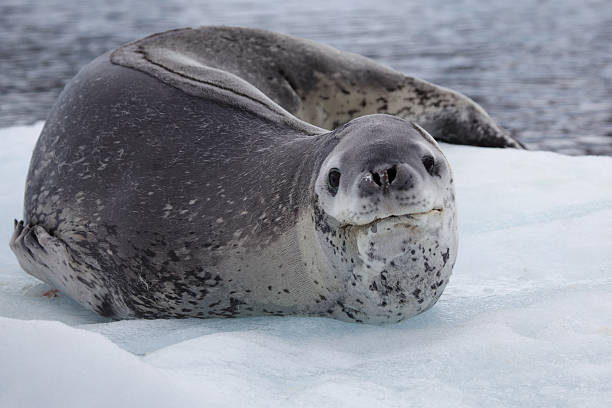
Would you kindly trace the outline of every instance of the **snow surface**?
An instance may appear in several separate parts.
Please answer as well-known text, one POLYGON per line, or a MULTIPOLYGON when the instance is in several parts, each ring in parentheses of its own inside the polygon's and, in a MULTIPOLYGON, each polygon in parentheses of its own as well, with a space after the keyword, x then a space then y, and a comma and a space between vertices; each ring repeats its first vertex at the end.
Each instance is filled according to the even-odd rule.
MULTIPOLYGON (((347 323, 321 318, 288 317, 200 320, 110 321, 88 312, 61 294, 57 297, 42 295, 51 288, 22 272, 6 244, 0 245, 0 407, 222 406, 227 407, 301 406, 332 407, 553 407, 612 407, 612 157, 569 157, 552 153, 478 148, 442 145, 455 172, 460 224, 459 256, 450 283, 437 305, 422 315, 397 324, 381 326, 347 323)), ((24 181, 30 154, 42 126, 38 125, 0 129, 0 242, 9 242, 13 218, 20 218, 24 181)))

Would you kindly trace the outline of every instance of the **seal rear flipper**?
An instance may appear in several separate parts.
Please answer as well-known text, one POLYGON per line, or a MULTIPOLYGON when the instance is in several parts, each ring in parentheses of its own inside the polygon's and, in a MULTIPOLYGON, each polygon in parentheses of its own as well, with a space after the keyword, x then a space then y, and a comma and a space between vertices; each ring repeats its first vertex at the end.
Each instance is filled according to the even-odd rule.
POLYGON ((86 269, 77 269, 77 263, 73 260, 68 246, 60 239, 49 234, 45 228, 39 225, 25 225, 23 221, 14 220, 14 231, 9 243, 10 248, 16 256, 22 269, 31 275, 50 285, 90 310, 108 317, 129 317, 124 313, 118 313, 117 308, 113 307, 112 299, 117 298, 101 287, 99 294, 91 287, 92 283, 93 272, 86 269))

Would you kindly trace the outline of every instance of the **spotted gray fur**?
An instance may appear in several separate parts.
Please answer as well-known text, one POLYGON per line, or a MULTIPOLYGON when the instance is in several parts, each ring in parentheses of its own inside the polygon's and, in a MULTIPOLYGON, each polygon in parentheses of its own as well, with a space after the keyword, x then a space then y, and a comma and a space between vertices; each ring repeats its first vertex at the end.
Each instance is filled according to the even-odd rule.
POLYGON ((204 317, 305 314, 368 322, 396 321, 417 314, 434 304, 448 282, 457 251, 453 179, 448 162, 426 130, 403 119, 375 112, 391 113, 421 122, 443 140, 493 146, 519 146, 493 123, 475 103, 456 93, 400 74, 367 59, 302 40, 258 30, 212 27, 172 31, 146 38, 99 57, 79 72, 63 91, 52 110, 33 153, 25 193, 24 222, 17 223, 10 244, 24 270, 55 287, 93 311, 117 318, 204 317), (333 168, 342 172, 337 190, 330 189, 328 175, 333 168))

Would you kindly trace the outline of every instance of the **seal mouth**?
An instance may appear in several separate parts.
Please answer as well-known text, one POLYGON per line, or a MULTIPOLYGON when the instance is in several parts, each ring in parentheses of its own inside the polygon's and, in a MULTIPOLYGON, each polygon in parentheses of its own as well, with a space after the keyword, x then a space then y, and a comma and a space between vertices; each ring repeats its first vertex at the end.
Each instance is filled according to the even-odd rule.
POLYGON ((365 229, 370 228, 375 228, 377 224, 382 222, 389 221, 401 224, 411 224, 417 219, 427 216, 432 215, 436 215, 442 213, 443 209, 439 208, 433 208, 433 209, 426 211, 396 215, 392 215, 385 217, 380 218, 376 218, 368 223, 360 224, 355 224, 347 223, 341 226, 341 228, 361 228, 365 229))

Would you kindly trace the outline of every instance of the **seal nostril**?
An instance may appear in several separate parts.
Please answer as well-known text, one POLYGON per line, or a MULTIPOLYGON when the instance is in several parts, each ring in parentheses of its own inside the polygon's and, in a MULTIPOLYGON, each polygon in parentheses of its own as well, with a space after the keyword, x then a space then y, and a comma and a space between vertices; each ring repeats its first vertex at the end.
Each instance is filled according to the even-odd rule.
POLYGON ((395 165, 387 170, 388 183, 391 184, 392 184, 397 174, 397 169, 395 165))
POLYGON ((435 164, 434 158, 430 155, 426 155, 422 157, 422 162, 426 170, 429 174, 432 174, 435 164))
POLYGON ((376 172, 371 172, 373 182, 379 186, 382 186, 381 179, 380 180, 380 175, 376 172))

